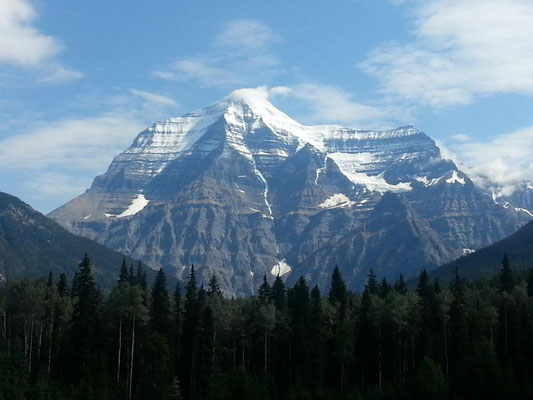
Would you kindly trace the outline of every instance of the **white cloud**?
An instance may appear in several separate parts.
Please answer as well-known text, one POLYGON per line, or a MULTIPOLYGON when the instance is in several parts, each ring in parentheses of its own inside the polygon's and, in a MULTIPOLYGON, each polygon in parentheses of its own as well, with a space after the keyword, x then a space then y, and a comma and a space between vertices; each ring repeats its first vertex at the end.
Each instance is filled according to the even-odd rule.
POLYGON ((464 143, 455 144, 451 146, 456 161, 464 171, 481 181, 487 179, 503 187, 508 189, 525 180, 533 180, 533 164, 532 160, 533 148, 533 126, 499 135, 486 142, 472 141, 464 143))
POLYGON ((467 142, 471 140, 472 139, 469 135, 463 134, 454 134, 456 135, 452 135, 451 138, 452 139, 455 141, 460 142, 467 142))
POLYGON ((505 93, 533 94, 533 3, 528 0, 432 0, 407 2, 412 9, 414 25, 413 29, 414 41, 404 45, 392 43, 386 44, 374 50, 360 66, 368 74, 377 78, 386 94, 437 107, 471 103, 477 96, 505 93))
POLYGON ((221 68, 214 65, 218 64, 217 60, 203 57, 197 58, 189 58, 177 60, 171 67, 171 71, 158 71, 152 74, 153 76, 169 80, 184 81, 195 81, 206 87, 225 87, 238 84, 241 80, 229 69, 221 68))
POLYGON ((279 41, 280 37, 276 34, 265 24, 256 20, 235 20, 227 23, 221 32, 216 36, 215 43, 218 47, 234 49, 241 51, 254 51, 264 49, 268 47, 272 43, 279 41))
POLYGON ((90 184, 91 178, 81 178, 57 172, 42 172, 38 171, 36 174, 32 175, 30 179, 26 182, 25 187, 31 191, 40 195, 35 197, 45 196, 43 197, 60 197, 67 196, 72 197, 78 195, 86 189, 90 184))
POLYGON ((108 165, 112 158, 130 144, 135 135, 143 128, 143 124, 127 115, 116 114, 110 113, 94 117, 74 118, 43 124, 27 132, 0 140, 0 166, 4 168, 13 168, 41 170, 51 168, 82 170, 94 172, 101 172, 108 165))
POLYGON ((70 68, 59 65, 55 65, 44 68, 45 76, 40 80, 43 82, 57 83, 58 82, 65 82, 78 79, 84 76, 81 72, 74 70, 70 68))
POLYGON ((228 88, 238 86, 246 86, 254 83, 257 84, 258 79, 266 79, 279 73, 279 66, 280 62, 271 49, 271 45, 281 39, 265 24, 255 20, 234 20, 225 24, 215 38, 213 47, 210 52, 178 59, 165 70, 154 71, 151 75, 157 78, 181 82, 190 81, 196 82, 203 87, 211 87, 228 88))
POLYGON ((61 47, 59 43, 55 38, 45 35, 32 26, 32 23, 37 17, 35 10, 27 0, 0 0, 0 38, 0 62, 26 66, 36 65, 58 53, 61 47))
MULTIPOLYGON (((371 106, 355 101, 352 95, 340 89, 333 86, 317 84, 300 84, 291 87, 285 90, 284 94, 295 98, 304 102, 310 108, 310 112, 315 122, 328 122, 354 124, 363 121, 375 121, 386 116, 387 112, 383 109, 371 106)), ((274 93, 279 93, 282 88, 278 88, 274 93)))
POLYGON ((307 124, 316 124, 331 123, 360 128, 363 124, 365 129, 389 129, 398 125, 393 121, 401 121, 412 120, 413 118, 409 109, 390 105, 372 105, 363 103, 356 100, 353 94, 334 86, 315 83, 303 83, 290 86, 279 86, 269 88, 267 92, 270 98, 278 96, 289 97, 294 100, 290 103, 297 106, 296 116, 307 124))
POLYGON ((169 97, 163 95, 157 94, 151 92, 134 89, 130 89, 130 92, 134 95, 140 98, 149 103, 153 104, 157 106, 170 107, 177 107, 178 105, 174 100, 169 97))

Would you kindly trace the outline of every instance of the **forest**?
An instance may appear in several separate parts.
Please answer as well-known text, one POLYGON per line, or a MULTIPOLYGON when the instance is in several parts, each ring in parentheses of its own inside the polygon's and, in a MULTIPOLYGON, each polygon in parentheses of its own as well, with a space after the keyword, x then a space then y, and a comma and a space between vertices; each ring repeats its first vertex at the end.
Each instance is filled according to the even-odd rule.
POLYGON ((425 270, 420 273, 416 287, 409 291, 402 275, 394 284, 380 279, 370 270, 363 293, 349 291, 337 267, 332 272, 329 293, 323 293, 300 278, 293 287, 286 287, 279 275, 271 282, 265 276, 256 296, 245 298, 226 298, 221 292, 215 274, 205 286, 200 284, 192 266, 187 281, 169 289, 162 269, 149 286, 142 266, 117 265, 117 284, 105 297, 95 284, 90 260, 86 254, 71 282, 65 274, 34 280, 25 279, 8 283, 0 289, 0 400, 38 399, 409 399, 533 399, 533 273, 513 270, 506 254, 503 258, 500 273, 496 277, 469 282, 456 270, 454 279, 447 287, 431 280, 425 270))

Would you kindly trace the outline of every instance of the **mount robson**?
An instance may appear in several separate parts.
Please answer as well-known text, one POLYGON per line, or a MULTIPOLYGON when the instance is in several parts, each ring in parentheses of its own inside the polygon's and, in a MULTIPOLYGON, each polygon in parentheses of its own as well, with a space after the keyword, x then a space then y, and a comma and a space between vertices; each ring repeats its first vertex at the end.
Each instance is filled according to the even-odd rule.
POLYGON ((204 282, 215 273, 225 294, 241 296, 255 293, 265 274, 270 277, 280 275, 291 284, 302 275, 311 283, 326 289, 333 268, 337 265, 351 289, 361 288, 371 267, 378 276, 394 280, 402 273, 406 278, 416 275, 422 268, 431 269, 506 237, 533 218, 533 186, 526 181, 509 198, 478 186, 450 160, 444 159, 434 140, 412 126, 386 131, 367 131, 331 125, 304 126, 274 107, 268 100, 266 89, 240 89, 204 109, 156 123, 139 134, 128 149, 114 158, 106 173, 97 177, 87 191, 48 215, 71 232, 97 241, 111 248, 184 279, 193 263, 204 282))

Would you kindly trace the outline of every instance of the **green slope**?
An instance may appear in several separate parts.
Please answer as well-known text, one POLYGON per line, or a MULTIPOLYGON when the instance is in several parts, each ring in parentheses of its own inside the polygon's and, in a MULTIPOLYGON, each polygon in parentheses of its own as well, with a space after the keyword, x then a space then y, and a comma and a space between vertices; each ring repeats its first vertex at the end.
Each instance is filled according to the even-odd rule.
POLYGON ((501 267, 501 261, 505 253, 507 253, 511 263, 512 268, 516 270, 524 270, 533 268, 533 221, 531 221, 510 236, 489 246, 444 265, 430 272, 430 277, 437 278, 443 282, 447 282, 452 279, 456 265, 461 275, 468 279, 489 278, 498 273, 501 267))
MULTIPOLYGON (((0 192, 0 281, 21 279, 26 277, 31 278, 46 276, 51 270, 56 278, 62 272, 66 272, 71 279, 85 253, 88 253, 93 265, 93 273, 98 284, 103 288, 109 288, 116 282, 118 271, 124 256, 119 253, 88 239, 82 238, 72 234, 50 219, 38 212, 16 197, 0 192)), ((134 264, 136 268, 138 262, 130 258, 126 258, 129 265, 134 264)), ((152 276, 152 271, 147 267, 147 272, 152 276)))

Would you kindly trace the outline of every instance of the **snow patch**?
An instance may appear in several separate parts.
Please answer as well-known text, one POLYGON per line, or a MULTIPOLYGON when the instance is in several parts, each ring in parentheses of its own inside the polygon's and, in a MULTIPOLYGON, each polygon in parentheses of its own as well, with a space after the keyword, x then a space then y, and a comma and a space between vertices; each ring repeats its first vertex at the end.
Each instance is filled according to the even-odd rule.
POLYGON ((271 270, 271 274, 275 276, 281 276, 290 272, 291 271, 291 267, 285 262, 285 258, 273 266, 271 270))
POLYGON ((92 215, 93 214, 90 214, 84 217, 82 218, 85 220, 89 219, 92 215))
POLYGON ((516 211, 525 213, 530 216, 533 217, 533 213, 530 211, 524 208, 516 207, 515 208, 516 211))
POLYGON ((387 183, 382 174, 378 175, 368 175, 362 172, 358 172, 361 170, 361 154, 354 154, 337 152, 327 155, 333 159, 343 174, 353 183, 366 186, 369 190, 384 193, 388 191, 399 193, 413 190, 408 182, 401 182, 395 185, 387 183))
POLYGON ((454 183, 458 183, 462 185, 465 185, 465 179, 458 176, 457 171, 454 170, 452 173, 452 177, 446 180, 446 183, 452 184, 454 183))
POLYGON ((149 202, 150 201, 146 199, 143 194, 138 194, 136 198, 135 198, 130 206, 124 211, 120 214, 115 217, 120 218, 121 218, 134 215, 141 211, 149 202))
POLYGON ((320 208, 332 208, 345 207, 349 207, 355 204, 355 202, 349 200, 349 198, 345 195, 341 193, 338 193, 331 196, 319 205, 320 208))
POLYGON ((328 156, 326 152, 325 158, 324 156, 323 166, 318 168, 316 171, 315 181, 315 185, 318 185, 318 180, 320 175, 327 167, 327 160, 328 156))
POLYGON ((461 249, 463 250, 463 256, 476 252, 475 251, 474 249, 465 248, 461 249))

